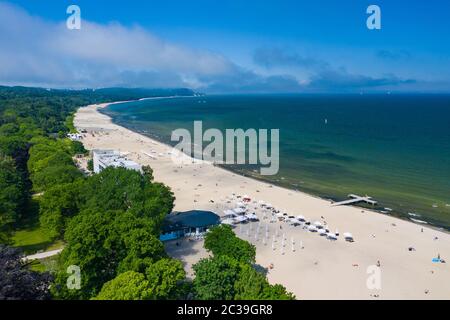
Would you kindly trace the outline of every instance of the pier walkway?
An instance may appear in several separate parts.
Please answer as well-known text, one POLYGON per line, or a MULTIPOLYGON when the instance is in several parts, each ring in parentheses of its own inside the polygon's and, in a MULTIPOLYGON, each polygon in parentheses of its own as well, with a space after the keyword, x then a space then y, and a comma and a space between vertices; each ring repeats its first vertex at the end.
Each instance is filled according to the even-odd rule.
POLYGON ((377 203, 377 201, 373 200, 371 197, 367 196, 360 196, 353 194, 349 194, 348 196, 350 199, 338 202, 333 203, 332 206, 336 206, 349 205, 358 203, 363 202, 365 202, 372 205, 376 205, 377 203))

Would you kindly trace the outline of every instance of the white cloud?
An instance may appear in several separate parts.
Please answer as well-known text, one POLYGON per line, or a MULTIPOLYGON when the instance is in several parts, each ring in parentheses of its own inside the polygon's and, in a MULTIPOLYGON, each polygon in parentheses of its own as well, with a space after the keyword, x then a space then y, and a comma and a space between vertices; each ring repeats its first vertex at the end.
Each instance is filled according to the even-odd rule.
POLYGON ((68 30, 64 22, 52 23, 30 15, 21 9, 6 3, 0 3, 0 81, 5 84, 21 83, 30 85, 43 84, 51 86, 102 86, 119 85, 137 86, 150 84, 154 86, 203 86, 199 79, 203 77, 220 76, 236 72, 239 68, 223 56, 211 52, 199 51, 166 42, 138 26, 128 28, 118 24, 102 25, 83 20, 81 30, 68 30))
POLYGON ((255 62, 266 67, 265 75, 240 67, 224 56, 210 51, 194 49, 165 41, 139 26, 127 27, 116 23, 100 24, 82 20, 82 30, 68 30, 64 20, 58 23, 47 21, 32 15, 20 8, 0 1, 0 85, 19 85, 72 88, 121 86, 126 87, 186 87, 208 92, 302 92, 307 91, 354 90, 365 87, 374 88, 400 85, 409 86, 415 81, 409 80, 405 81, 393 76, 373 77, 343 72, 335 69, 326 61, 276 49, 266 48, 255 52, 255 62), (309 72, 301 74, 298 69, 305 69, 309 72))

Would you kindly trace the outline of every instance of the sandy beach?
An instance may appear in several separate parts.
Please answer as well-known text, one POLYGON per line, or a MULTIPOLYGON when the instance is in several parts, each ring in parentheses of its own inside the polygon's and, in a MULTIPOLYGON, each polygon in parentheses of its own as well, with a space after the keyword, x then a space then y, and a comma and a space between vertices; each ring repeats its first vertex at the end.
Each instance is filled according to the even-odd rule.
MULTIPOLYGON (((238 175, 207 163, 194 163, 187 161, 181 165, 173 162, 171 155, 172 148, 149 138, 112 123, 109 117, 98 112, 98 108, 104 108, 108 104, 102 104, 79 108, 75 118, 75 127, 87 130, 82 141, 87 149, 114 149, 126 154, 128 158, 144 165, 150 165, 154 170, 155 180, 170 186, 176 197, 175 211, 183 211, 195 209, 210 210, 222 215, 224 210, 235 206, 229 198, 232 194, 248 195, 254 200, 262 200, 295 216, 302 215, 311 221, 325 221, 332 231, 338 229, 341 235, 337 241, 329 241, 315 233, 281 222, 270 223, 269 219, 261 219, 262 210, 257 211, 260 218, 260 234, 257 233, 258 223, 251 223, 235 229, 237 235, 257 246, 257 263, 266 268, 272 263, 275 267, 267 273, 271 283, 281 283, 299 299, 450 299, 450 234, 368 210, 350 206, 332 207, 330 202, 304 193, 275 186, 238 175), (366 272, 370 266, 374 266, 380 263, 381 289, 371 289, 366 285, 370 275, 366 272), (345 231, 353 234, 355 242, 349 243, 341 237, 345 231), (448 263, 433 263, 432 260, 439 255, 448 263), (269 234, 268 241, 263 242, 266 226, 269 234), (272 239, 275 235, 276 241, 273 248, 272 239), (281 246, 285 236, 285 247, 281 246)), ((168 243, 168 252, 185 263, 188 276, 192 274, 191 265, 207 255, 200 242, 184 241, 179 248, 168 243)))

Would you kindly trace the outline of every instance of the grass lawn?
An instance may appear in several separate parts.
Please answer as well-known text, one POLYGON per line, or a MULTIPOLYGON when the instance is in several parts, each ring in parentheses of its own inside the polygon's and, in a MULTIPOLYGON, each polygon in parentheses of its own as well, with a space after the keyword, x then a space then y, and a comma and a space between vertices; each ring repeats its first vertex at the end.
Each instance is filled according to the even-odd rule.
POLYGON ((50 257, 45 259, 39 260, 35 260, 30 263, 30 269, 34 271, 41 272, 55 272, 57 268, 57 262, 58 256, 53 256, 55 257, 50 257))
POLYGON ((12 238, 13 242, 13 246, 20 248, 28 255, 36 253, 40 251, 49 251, 58 249, 64 246, 62 240, 52 241, 38 225, 28 229, 19 230, 15 232, 12 238))
POLYGON ((40 226, 39 222, 38 213, 36 209, 37 204, 37 200, 33 200, 29 210, 30 214, 28 218, 21 221, 17 228, 12 237, 13 246, 22 249, 26 255, 34 254, 41 251, 49 251, 58 249, 64 246, 62 240, 53 241, 49 238, 45 232, 40 226))

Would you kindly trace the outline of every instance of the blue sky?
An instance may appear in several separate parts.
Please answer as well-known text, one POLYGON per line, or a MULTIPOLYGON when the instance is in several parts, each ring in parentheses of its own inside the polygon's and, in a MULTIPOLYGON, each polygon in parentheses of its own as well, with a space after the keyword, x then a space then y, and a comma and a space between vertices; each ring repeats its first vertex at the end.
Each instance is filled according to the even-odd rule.
POLYGON ((181 1, 102 0, 42 1, 17 0, 0 2, 0 82, 7 84, 18 84, 67 87, 98 87, 115 85, 132 86, 184 86, 207 92, 383 92, 387 91, 416 92, 450 92, 450 2, 443 0, 416 1, 386 0, 258 1, 212 1, 203 0, 181 1), (65 28, 66 8, 71 4, 80 5, 82 17, 82 29, 69 31, 65 28), (368 30, 366 26, 366 8, 371 4, 379 5, 382 13, 382 30, 368 30))

